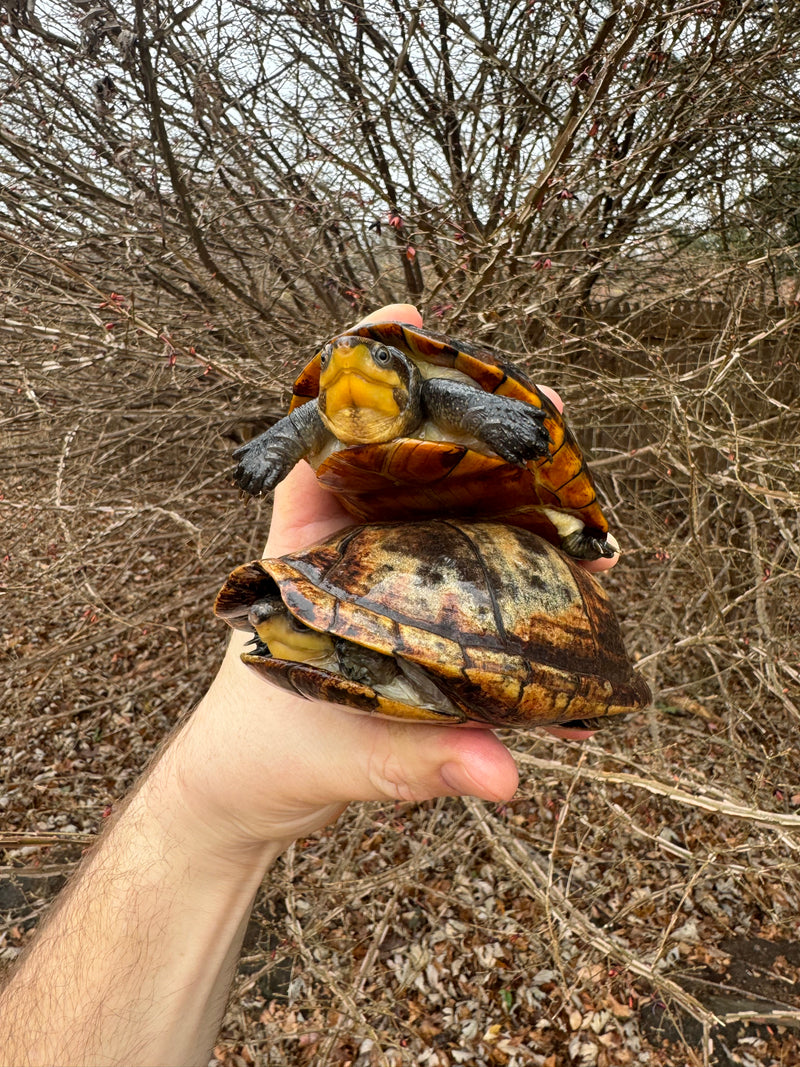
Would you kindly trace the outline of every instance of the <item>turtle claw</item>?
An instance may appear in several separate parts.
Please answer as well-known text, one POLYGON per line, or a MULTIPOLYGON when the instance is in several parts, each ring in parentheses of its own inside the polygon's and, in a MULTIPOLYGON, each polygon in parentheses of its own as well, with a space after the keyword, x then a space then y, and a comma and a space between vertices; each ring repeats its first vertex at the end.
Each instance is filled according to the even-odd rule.
POLYGON ((310 402, 299 409, 280 419, 268 430, 234 451, 233 456, 239 462, 233 473, 234 481, 246 492, 254 496, 275 488, 288 474, 295 465, 308 454, 321 448, 329 435, 318 413, 316 402, 310 402))
POLYGON ((285 455, 281 455, 281 440, 274 441, 272 432, 268 431, 235 450, 233 456, 238 462, 233 472, 233 479, 240 488, 253 497, 273 489, 287 475, 294 464, 286 462, 285 455))
POLYGON ((445 430, 451 429, 473 436, 507 462, 522 468, 528 461, 548 455, 551 439, 545 424, 548 414, 544 409, 514 398, 483 392, 459 382, 435 378, 426 380, 423 394, 429 416, 445 430))
POLYGON ((619 553, 620 549, 615 540, 609 535, 583 527, 581 530, 577 530, 563 538, 561 542, 561 549, 573 558, 590 561, 601 558, 612 558, 619 553))

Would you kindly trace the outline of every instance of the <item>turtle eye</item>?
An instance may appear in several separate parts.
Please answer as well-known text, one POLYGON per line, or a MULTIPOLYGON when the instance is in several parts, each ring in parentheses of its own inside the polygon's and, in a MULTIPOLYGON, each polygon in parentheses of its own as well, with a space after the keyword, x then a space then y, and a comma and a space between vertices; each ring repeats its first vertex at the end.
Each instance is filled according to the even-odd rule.
POLYGON ((391 354, 387 348, 380 345, 373 350, 373 358, 375 362, 381 365, 388 365, 391 360, 391 354))
POLYGON ((327 346, 320 352, 320 366, 323 371, 327 366, 330 361, 332 350, 331 346, 327 346))

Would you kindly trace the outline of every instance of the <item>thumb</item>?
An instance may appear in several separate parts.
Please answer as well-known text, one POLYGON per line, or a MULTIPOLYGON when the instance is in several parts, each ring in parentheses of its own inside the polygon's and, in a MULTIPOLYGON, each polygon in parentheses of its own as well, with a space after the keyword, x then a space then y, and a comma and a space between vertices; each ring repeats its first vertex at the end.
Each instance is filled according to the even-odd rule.
POLYGON ((509 800, 518 786, 518 773, 511 754, 490 730, 479 728, 409 724, 403 723, 378 732, 367 763, 367 795, 351 799, 395 799, 420 801, 442 796, 468 795, 490 801, 509 800))

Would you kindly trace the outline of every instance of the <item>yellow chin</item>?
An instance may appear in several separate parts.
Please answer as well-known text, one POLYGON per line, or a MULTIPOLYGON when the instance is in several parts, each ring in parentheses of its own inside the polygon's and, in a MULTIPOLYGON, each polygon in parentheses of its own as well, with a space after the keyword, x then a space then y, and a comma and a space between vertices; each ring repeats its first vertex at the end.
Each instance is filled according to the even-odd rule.
POLYGON ((386 384, 366 379, 356 374, 348 373, 340 375, 326 390, 325 411, 320 413, 327 426, 338 439, 348 444, 381 442, 389 440, 403 432, 404 413, 400 411, 395 394, 395 384, 390 382, 386 384))
POLYGON ((334 416, 326 415, 321 416, 327 427, 337 439, 345 444, 368 444, 385 442, 404 435, 406 431, 407 420, 402 417, 383 414, 374 410, 366 410, 360 407, 346 407, 335 411, 334 416))
POLYGON ((328 668, 331 657, 335 658, 333 641, 329 635, 309 629, 299 631, 290 624, 288 615, 283 614, 272 617, 260 623, 256 628, 258 636, 268 647, 273 658, 311 664, 328 668))

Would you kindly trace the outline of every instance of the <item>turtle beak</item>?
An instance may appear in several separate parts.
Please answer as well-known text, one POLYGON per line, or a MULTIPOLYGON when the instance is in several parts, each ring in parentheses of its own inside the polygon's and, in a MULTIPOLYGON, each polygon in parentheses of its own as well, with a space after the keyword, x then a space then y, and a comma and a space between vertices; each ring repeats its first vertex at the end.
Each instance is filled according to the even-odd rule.
POLYGON ((320 391, 325 390, 329 395, 332 388, 341 393, 343 398, 346 392, 350 395, 351 403, 341 406, 374 406, 370 401, 374 391, 390 391, 403 385, 399 376, 394 368, 377 366, 367 345, 363 343, 352 345, 342 343, 333 347, 328 364, 320 375, 320 391))

